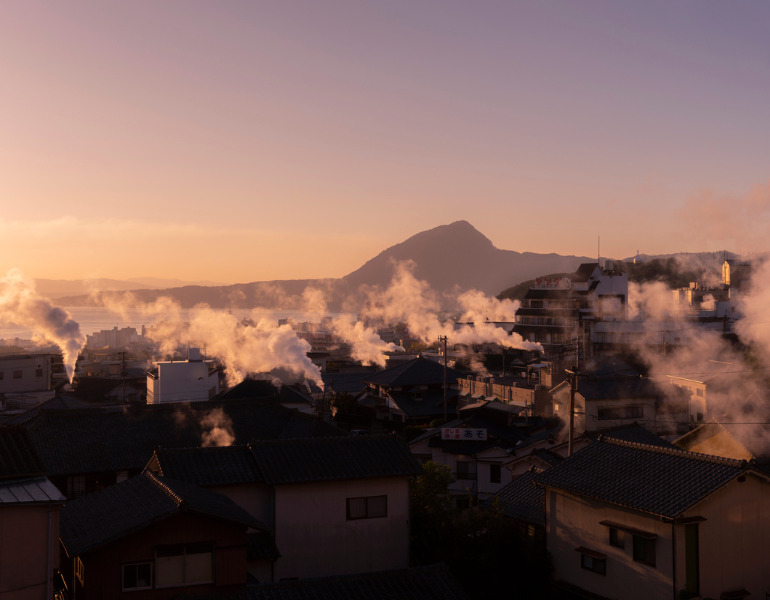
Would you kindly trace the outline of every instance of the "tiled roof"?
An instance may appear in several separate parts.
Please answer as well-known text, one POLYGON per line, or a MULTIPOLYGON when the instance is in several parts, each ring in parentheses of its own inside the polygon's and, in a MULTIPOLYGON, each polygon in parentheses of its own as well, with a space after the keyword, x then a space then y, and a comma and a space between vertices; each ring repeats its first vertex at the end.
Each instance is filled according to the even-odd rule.
POLYGON ((0 481, 0 505, 27 505, 36 504, 65 503, 67 498, 45 477, 29 478, 0 481))
POLYGON ((257 398, 262 399, 272 399, 280 403, 294 404, 300 402, 312 404, 313 400, 305 393, 289 385, 276 386, 272 381, 247 378, 220 396, 221 399, 242 399, 246 398, 253 399, 257 398))
POLYGON ((500 510, 505 516, 536 525, 545 526, 545 491, 534 484, 533 479, 535 472, 530 470, 506 485, 484 503, 484 507, 500 510))
MULTIPOLYGON (((444 365, 429 359, 419 357, 413 360, 408 361, 369 376, 364 382, 391 387, 422 385, 439 385, 444 383, 444 365)), ((461 374, 453 369, 447 367, 447 384, 455 384, 461 374)))
POLYGON ((469 600, 469 596, 458 585, 445 565, 432 565, 405 569, 381 572, 284 582, 251 587, 241 591, 227 592, 204 598, 214 600, 469 600))
POLYGON ((166 448, 157 449, 151 462, 157 465, 162 476, 177 480, 185 481, 202 486, 226 485, 262 481, 262 477, 252 452, 246 445, 240 446, 172 449, 166 448))
MULTIPOLYGON (((392 391, 387 394, 400 410, 409 418, 427 418, 443 416, 444 412, 444 395, 443 390, 425 390, 418 392, 422 395, 422 400, 417 400, 411 392, 402 392, 392 391)), ((448 412, 451 414, 455 412, 454 405, 456 404, 457 392, 454 390, 447 390, 447 396, 448 412)))
POLYGON ((347 393, 353 395, 359 394, 366 386, 365 382, 372 374, 371 370, 362 370, 354 372, 330 373, 326 371, 322 372, 322 377, 327 390, 338 394, 347 393))
POLYGON ((633 423, 602 432, 588 433, 585 435, 594 441, 601 436, 607 439, 611 438, 628 442, 673 448, 675 446, 637 423, 633 423))
POLYGON ((264 480, 267 484, 280 484, 331 480, 419 475, 422 470, 404 442, 393 436, 351 436, 345 437, 266 441, 252 443, 250 446, 264 480))
POLYGON ((601 437, 598 441, 582 449, 566 460, 535 477, 535 483, 567 492, 669 518, 675 517, 743 472, 746 466, 743 462, 688 452, 677 449, 627 442, 601 437))
POLYGON ((61 512, 60 538, 69 557, 80 555, 150 526, 156 522, 182 512, 196 513, 258 529, 266 528, 226 496, 191 484, 157 477, 151 473, 146 473, 69 502, 61 512))
POLYGON ((17 427, 1 427, 0 432, 0 479, 22 477, 32 475, 39 475, 45 472, 41 464, 25 430, 17 427))
POLYGON ((122 470, 140 470, 146 465, 158 444, 168 447, 194 447, 204 444, 204 435, 211 430, 213 421, 202 423, 205 417, 220 419, 232 432, 234 444, 245 444, 252 440, 347 435, 344 431, 311 416, 298 413, 269 400, 251 399, 121 407, 112 410, 96 409, 58 411, 44 411, 24 425, 47 476, 122 470))
POLYGON ((204 486, 259 482, 270 484, 281 484, 333 480, 420 475, 421 469, 405 443, 394 436, 380 435, 376 436, 356 436, 264 441, 256 441, 245 447, 169 449, 159 449, 154 458, 164 476, 196 483, 204 486))

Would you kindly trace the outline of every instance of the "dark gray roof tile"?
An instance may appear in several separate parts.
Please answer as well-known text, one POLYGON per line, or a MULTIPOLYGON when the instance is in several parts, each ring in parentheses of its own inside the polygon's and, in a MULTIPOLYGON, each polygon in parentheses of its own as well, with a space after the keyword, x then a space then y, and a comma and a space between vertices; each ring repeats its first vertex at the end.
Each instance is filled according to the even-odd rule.
POLYGON ((688 452, 677 449, 622 441, 603 437, 533 479, 540 485, 669 518, 675 517, 743 472, 746 466, 744 462, 688 452))

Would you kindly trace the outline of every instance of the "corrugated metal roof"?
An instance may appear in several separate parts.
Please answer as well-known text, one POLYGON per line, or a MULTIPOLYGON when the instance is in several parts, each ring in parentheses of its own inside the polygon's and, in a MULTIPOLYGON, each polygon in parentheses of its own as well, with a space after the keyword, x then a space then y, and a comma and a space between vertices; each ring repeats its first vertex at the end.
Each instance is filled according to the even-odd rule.
POLYGON ((0 482, 0 504, 6 505, 10 505, 46 503, 64 503, 67 499, 58 489, 58 488, 45 477, 38 477, 14 480, 9 480, 0 482))

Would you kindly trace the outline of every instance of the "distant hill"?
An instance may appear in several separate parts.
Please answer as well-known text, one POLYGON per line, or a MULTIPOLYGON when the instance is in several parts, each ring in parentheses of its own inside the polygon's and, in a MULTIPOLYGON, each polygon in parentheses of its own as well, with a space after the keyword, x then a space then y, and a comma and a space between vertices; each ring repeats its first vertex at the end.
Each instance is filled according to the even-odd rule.
POLYGON ((127 291, 139 288, 152 289, 162 289, 193 285, 221 285, 214 282, 194 282, 172 279, 150 278, 134 278, 126 280, 120 280, 105 278, 97 278, 86 280, 70 280, 34 279, 36 288, 43 296, 54 299, 85 295, 90 294, 93 290, 106 291, 127 291))
MULTIPOLYGON (((466 221, 459 221, 419 233, 385 250, 351 273, 339 279, 297 280, 284 280, 221 286, 186 286, 162 289, 141 289, 133 292, 144 301, 151 301, 160 296, 172 297, 187 307, 203 302, 218 308, 246 308, 258 306, 289 309, 302 307, 302 294, 307 287, 314 287, 323 291, 330 310, 356 310, 362 299, 359 293, 362 286, 386 288, 390 282, 397 262, 407 260, 413 261, 415 277, 426 281, 435 291, 453 293, 476 288, 491 296, 512 284, 554 271, 573 272, 582 262, 591 262, 590 258, 552 254, 522 253, 495 248, 492 242, 466 221)), ((59 298, 60 303, 73 306, 93 303, 91 299, 82 296, 59 298)))

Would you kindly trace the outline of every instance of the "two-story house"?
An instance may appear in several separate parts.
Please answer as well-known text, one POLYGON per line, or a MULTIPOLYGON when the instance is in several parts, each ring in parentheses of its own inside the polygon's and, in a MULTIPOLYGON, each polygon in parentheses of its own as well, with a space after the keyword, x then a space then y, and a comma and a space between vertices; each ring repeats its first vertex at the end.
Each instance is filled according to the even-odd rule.
POLYGON ((770 530, 770 478, 745 462, 693 453, 677 449, 602 437, 533 479, 545 492, 545 523, 547 548, 553 559, 555 579, 604 598, 632 599, 699 597, 724 598, 759 598, 768 593, 767 562, 764 550, 770 530))

